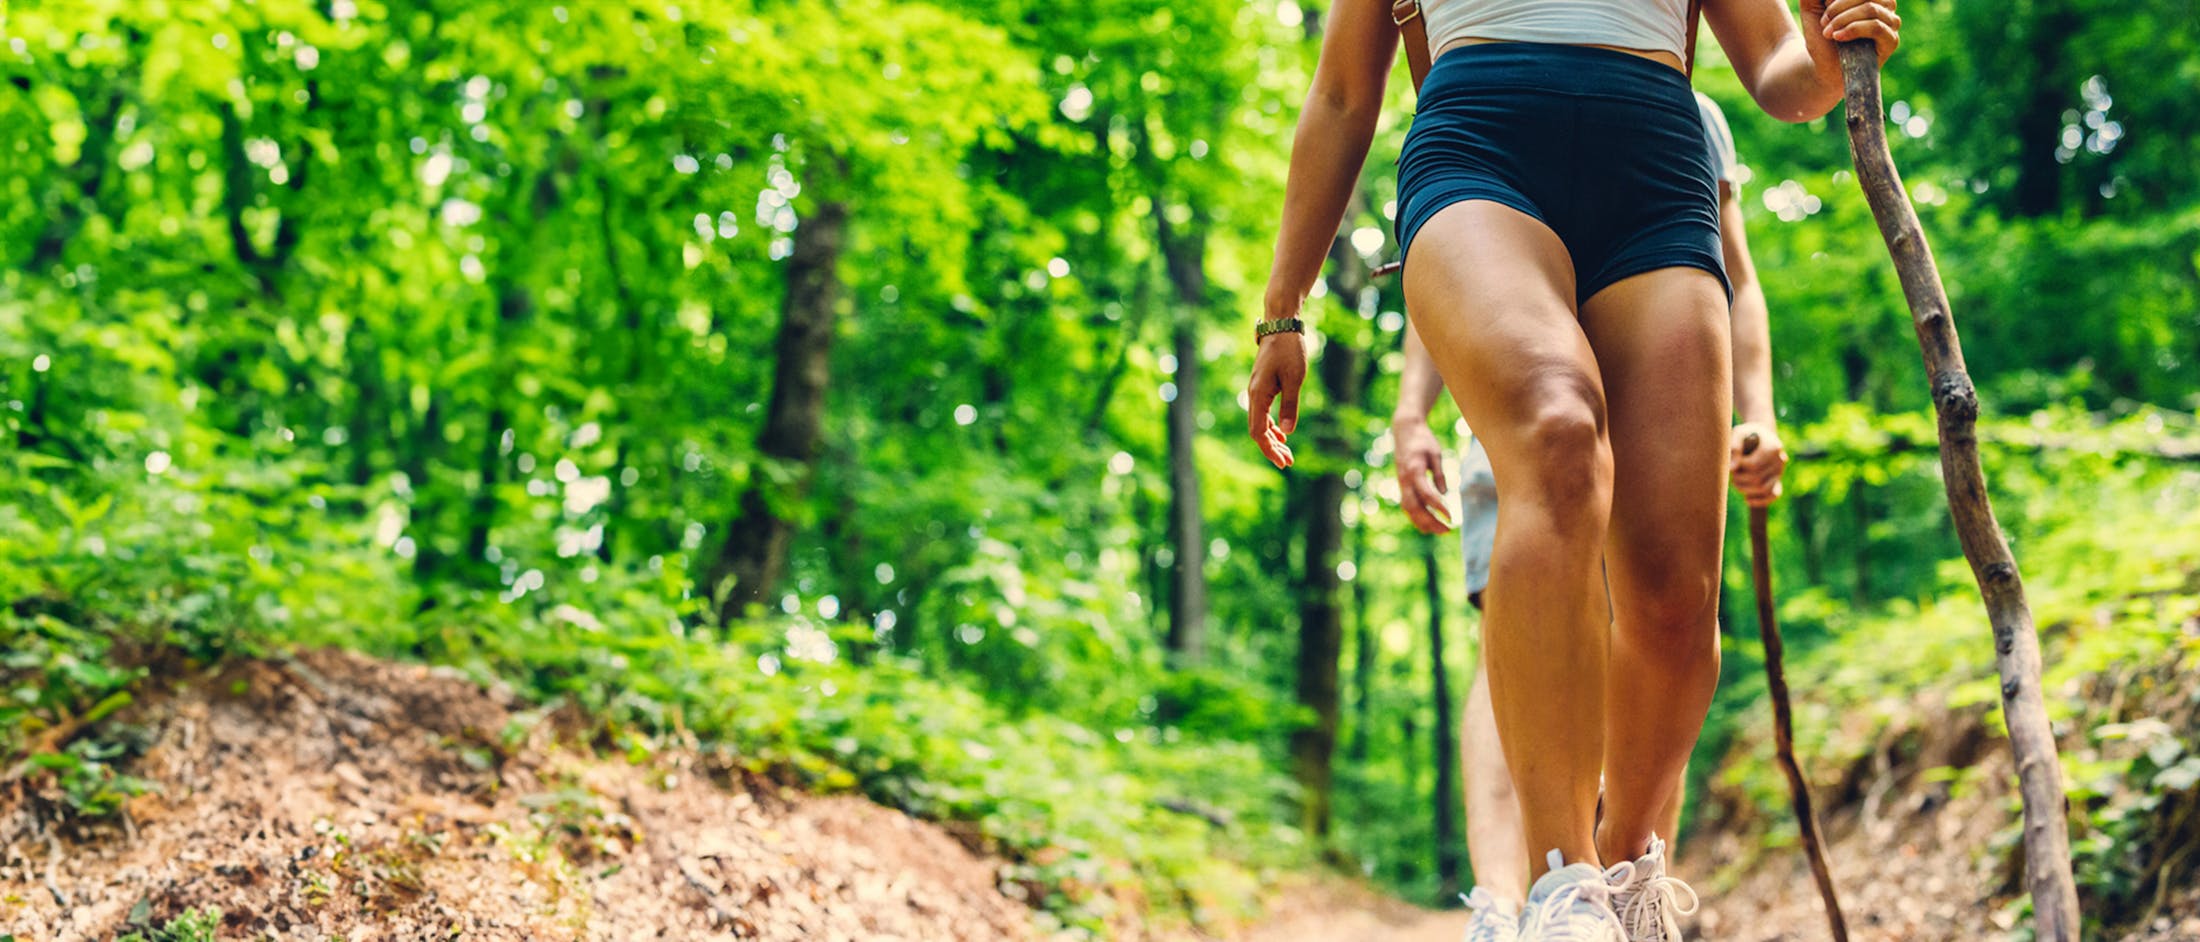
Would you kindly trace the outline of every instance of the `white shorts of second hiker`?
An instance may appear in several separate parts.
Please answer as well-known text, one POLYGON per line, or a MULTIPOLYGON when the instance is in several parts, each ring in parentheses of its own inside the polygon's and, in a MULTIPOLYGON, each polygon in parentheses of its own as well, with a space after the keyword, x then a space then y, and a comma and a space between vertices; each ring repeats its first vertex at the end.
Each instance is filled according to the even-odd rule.
POLYGON ((1554 848, 1548 854, 1549 871, 1536 881, 1528 896, 1518 942, 1626 942, 1623 927, 1611 906, 1611 887, 1625 883, 1632 878, 1632 865, 1622 863, 1605 872, 1588 863, 1565 864, 1561 853, 1554 848))
POLYGON ((1618 866, 1607 872, 1617 877, 1612 883, 1612 906, 1621 923, 1627 942, 1683 942, 1676 917, 1694 913, 1698 905, 1697 894, 1684 882, 1666 874, 1666 842, 1653 834, 1648 850, 1628 867, 1629 872, 1622 875, 1618 866))

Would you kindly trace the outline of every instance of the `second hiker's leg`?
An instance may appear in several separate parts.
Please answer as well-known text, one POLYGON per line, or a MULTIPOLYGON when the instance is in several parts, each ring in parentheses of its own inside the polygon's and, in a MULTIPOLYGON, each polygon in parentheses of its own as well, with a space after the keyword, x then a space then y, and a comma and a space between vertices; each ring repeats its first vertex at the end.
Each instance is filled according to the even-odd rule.
POLYGON ((1478 663, 1462 724, 1466 834, 1475 884, 1501 899, 1517 905, 1524 900, 1528 886, 1529 854, 1524 841, 1523 822, 1519 802, 1501 746, 1489 689, 1486 662, 1478 663))
POLYGON ((1669 842, 1668 856, 1671 856, 1677 848, 1677 840, 1684 801, 1686 796, 1686 772, 1685 767, 1682 775, 1675 785, 1670 796, 1656 819, 1656 833, 1669 842))

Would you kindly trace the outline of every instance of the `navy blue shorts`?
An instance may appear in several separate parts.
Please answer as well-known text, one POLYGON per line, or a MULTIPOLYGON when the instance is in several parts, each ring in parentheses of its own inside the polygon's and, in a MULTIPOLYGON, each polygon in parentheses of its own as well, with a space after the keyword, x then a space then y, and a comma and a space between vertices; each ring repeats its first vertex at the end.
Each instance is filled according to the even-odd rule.
POLYGON ((1574 263, 1578 305, 1621 279, 1665 267, 1696 267, 1718 276, 1730 295, 1720 243, 1716 166, 1708 134, 1687 79, 1678 70, 1637 56, 1593 47, 1527 43, 1484 43, 1447 51, 1432 67, 1398 162, 1397 236, 1408 260, 1415 233, 1438 211, 1458 201, 1492 200, 1543 221, 1563 241, 1574 263))

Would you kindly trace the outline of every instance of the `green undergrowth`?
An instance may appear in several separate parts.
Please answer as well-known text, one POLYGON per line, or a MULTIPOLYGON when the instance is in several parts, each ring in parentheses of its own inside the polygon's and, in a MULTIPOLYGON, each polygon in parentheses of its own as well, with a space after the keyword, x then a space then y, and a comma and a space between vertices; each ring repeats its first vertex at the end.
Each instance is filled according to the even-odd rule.
MULTIPOLYGON (((1199 923, 1251 916, 1276 869, 1305 867, 1312 858, 1288 819, 1292 790, 1272 749, 1283 714, 1246 681, 1216 673, 1172 673, 1144 654, 1111 670, 1108 695, 1055 701, 1043 668, 1019 696, 995 696, 878 643, 874 625, 779 612, 729 626, 710 625, 683 590, 688 577, 660 559, 628 570, 591 560, 539 560, 503 590, 419 596, 374 523, 390 494, 299 483, 278 464, 221 464, 209 472, 148 474, 133 464, 104 465, 92 480, 63 485, 28 455, 0 453, 0 532, 0 683, 0 749, 11 766, 27 757, 55 807, 86 821, 112 813, 147 784, 127 774, 133 731, 111 721, 149 682, 236 657, 328 646, 457 666, 485 681, 506 681, 539 707, 524 715, 537 722, 561 706, 577 707, 595 729, 594 742, 644 760, 658 748, 697 748, 736 768, 823 792, 855 792, 937 822, 1009 861, 1002 885, 1066 929, 1104 934, 1109 923, 1199 923)), ((1026 619, 1040 631, 1061 600, 1031 598, 1026 619)), ((1007 638, 995 658, 1035 649, 1007 638)))
MULTIPOLYGON (((2098 439, 2091 448, 1990 452, 1989 469, 1998 514, 2011 540, 2043 646, 2043 687, 2061 745, 2079 877, 2089 917, 2111 928, 2151 915, 2164 887, 2189 886, 2200 844, 2200 692, 2188 675, 2200 654, 2200 527, 2193 526, 2192 508, 2200 505, 2200 472, 2184 462, 2119 460, 2116 448, 2098 439)), ((1791 644, 1786 666, 1794 702, 1797 750, 1814 772, 1822 801, 1850 799, 1828 783, 1855 784, 1876 754, 1899 764, 1918 760, 1977 728, 1993 740, 2005 739, 1991 629, 1966 562, 1950 553, 1929 590, 1860 610, 1822 587, 1800 586, 1781 592, 1780 623, 1791 644)), ((1755 810, 1753 826, 1768 847, 1794 843, 1786 784, 1772 758, 1768 710, 1753 617, 1737 618, 1743 641, 1730 645, 1726 680, 1706 737, 1722 757, 1710 785, 1755 810)), ((1945 786, 1953 796, 1978 786, 1975 750, 1957 749, 1951 765, 1913 770, 1922 784, 1945 786)), ((2019 846, 2013 797, 2009 827, 1988 850, 2006 857, 2019 846)), ((1988 429, 2012 441, 2022 426, 1988 429)))
MULTIPOLYGON (((819 792, 854 791, 929 819, 973 824, 984 845, 1014 860, 1003 886, 1072 927, 1095 930, 1120 919, 1206 920, 1250 914, 1263 884, 1257 869, 1302 862, 1297 832, 1276 822, 1291 798, 1270 757, 1249 742, 1187 736, 1178 728, 1139 724, 1100 728, 1044 711, 1013 712, 966 688, 927 675, 913 663, 881 655, 858 667, 836 652, 862 644, 798 618, 741 624, 725 639, 665 622, 622 625, 561 606, 536 617, 508 618, 491 632, 447 630, 438 658, 515 682, 537 702, 577 704, 638 753, 652 747, 621 732, 657 738, 673 731, 747 770, 794 781, 819 792)), ((368 650, 401 651, 378 637, 360 640, 368 650)))
POLYGON ((148 914, 142 907, 134 910, 130 915, 126 932, 118 937, 114 942, 217 942, 223 912, 218 909, 190 909, 174 918, 156 926, 150 924, 148 914))

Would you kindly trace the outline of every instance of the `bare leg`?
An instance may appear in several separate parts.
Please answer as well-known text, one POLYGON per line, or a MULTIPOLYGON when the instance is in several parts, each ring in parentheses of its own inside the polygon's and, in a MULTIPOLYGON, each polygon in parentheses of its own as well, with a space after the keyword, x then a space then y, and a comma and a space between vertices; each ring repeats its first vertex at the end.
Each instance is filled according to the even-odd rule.
POLYGON ((1517 904, 1524 902, 1528 883, 1529 854, 1524 839, 1522 813, 1502 750, 1489 691, 1486 663, 1478 664, 1462 724, 1467 843, 1475 884, 1502 900, 1517 904))
POLYGON ((1669 863, 1677 853, 1677 839, 1685 796, 1685 769, 1681 780, 1675 784, 1671 797, 1658 817, 1656 834, 1668 842, 1667 858, 1669 863))
POLYGON ((1599 293, 1585 305, 1583 324, 1594 346, 1609 396, 1610 439, 1616 472, 1606 556, 1614 611, 1607 691, 1604 754, 1606 802, 1597 842, 1605 862, 1631 859, 1646 850, 1652 831, 1666 821, 1716 685, 1719 658, 1715 618, 1724 523, 1731 370, 1725 298, 1714 276, 1700 270, 1674 267, 1627 279, 1599 293))
POLYGON ((1606 661, 1611 639, 1600 613, 1603 587, 1597 566, 1611 506, 1613 457, 1606 435, 1605 392, 1594 355, 1572 304, 1573 276, 1570 258, 1558 238, 1534 218, 1496 203, 1470 200, 1439 211, 1420 231, 1404 276, 1410 314, 1463 414, 1487 449, 1501 499, 1483 633, 1493 712, 1520 801, 1532 877, 1544 869, 1541 852, 1555 848, 1570 862, 1595 862, 1593 814, 1604 747, 1606 661))

